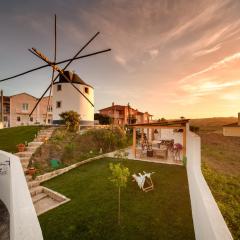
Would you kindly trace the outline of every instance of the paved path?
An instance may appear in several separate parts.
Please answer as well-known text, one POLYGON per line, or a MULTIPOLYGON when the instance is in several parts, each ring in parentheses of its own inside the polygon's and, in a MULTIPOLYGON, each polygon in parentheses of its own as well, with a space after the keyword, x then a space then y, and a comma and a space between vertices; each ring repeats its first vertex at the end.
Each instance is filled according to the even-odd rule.
POLYGON ((1 200, 0 201, 0 240, 10 240, 10 234, 9 229, 10 221, 9 214, 7 209, 1 200))

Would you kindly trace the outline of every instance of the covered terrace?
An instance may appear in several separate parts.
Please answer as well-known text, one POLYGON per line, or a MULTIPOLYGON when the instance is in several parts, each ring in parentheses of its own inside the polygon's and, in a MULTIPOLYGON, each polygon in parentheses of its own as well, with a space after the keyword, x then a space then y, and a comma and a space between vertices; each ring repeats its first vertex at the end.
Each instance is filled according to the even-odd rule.
POLYGON ((127 126, 133 129, 133 144, 131 154, 134 159, 144 160, 157 161, 169 163, 181 164, 182 162, 183 156, 186 156, 186 151, 187 131, 189 131, 189 119, 179 119, 181 120, 158 121, 160 122, 133 124, 127 126))

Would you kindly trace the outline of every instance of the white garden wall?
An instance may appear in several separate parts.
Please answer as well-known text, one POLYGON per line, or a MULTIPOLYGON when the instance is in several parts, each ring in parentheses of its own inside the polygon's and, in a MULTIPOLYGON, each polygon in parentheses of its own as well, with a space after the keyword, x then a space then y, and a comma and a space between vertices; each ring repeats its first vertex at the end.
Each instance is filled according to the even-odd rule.
POLYGON ((0 175, 0 198, 4 203, 8 209, 10 216, 10 240, 41 240, 43 239, 41 230, 35 210, 32 201, 28 188, 27 183, 23 171, 19 158, 13 155, 0 150, 0 164, 5 164, 0 166, 0 167, 5 173, 0 175))
POLYGON ((200 137, 195 134, 188 131, 187 136, 187 170, 191 203, 195 234, 197 240, 229 240, 233 239, 214 198, 202 174, 201 169, 201 148, 200 137))

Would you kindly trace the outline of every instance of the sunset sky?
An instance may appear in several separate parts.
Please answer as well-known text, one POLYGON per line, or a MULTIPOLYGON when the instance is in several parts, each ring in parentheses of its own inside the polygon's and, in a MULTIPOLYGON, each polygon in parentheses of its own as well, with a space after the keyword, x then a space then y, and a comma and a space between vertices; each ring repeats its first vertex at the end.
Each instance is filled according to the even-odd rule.
MULTIPOLYGON (((155 117, 176 118, 182 116, 189 118, 195 118, 221 116, 236 116, 240 109, 240 0, 146 0, 98 0, 94 1, 54 0, 28 1, 14 0, 1 2, 0 13, 0 79, 41 65, 43 63, 26 50, 35 47, 45 53, 49 58, 53 58, 53 32, 54 14, 57 14, 58 48, 57 59, 62 60, 73 56, 97 31, 102 32, 82 54, 88 53, 107 48, 112 48, 112 52, 77 61, 68 68, 79 74, 82 79, 95 87, 95 111, 101 108, 109 106, 113 101, 117 104, 125 104, 129 102, 132 107, 152 113, 155 117)), ((10 95, 22 92, 26 92, 39 97, 50 82, 51 69, 47 68, 0 84, 6 95, 10 95)))

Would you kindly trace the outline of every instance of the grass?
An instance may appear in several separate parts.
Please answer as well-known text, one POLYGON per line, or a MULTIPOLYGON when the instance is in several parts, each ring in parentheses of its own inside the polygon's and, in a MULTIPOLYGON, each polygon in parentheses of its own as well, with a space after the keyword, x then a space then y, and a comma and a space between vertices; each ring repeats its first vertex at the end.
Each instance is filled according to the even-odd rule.
POLYGON ((147 193, 145 193, 139 190, 136 183, 129 180, 126 189, 123 190, 121 195, 122 199, 121 205, 122 211, 121 227, 117 223, 117 190, 109 179, 110 175, 109 162, 119 162, 115 159, 105 158, 82 166, 54 179, 47 182, 44 185, 69 197, 71 201, 38 217, 39 219, 45 240, 56 239, 60 240, 77 239, 109 239, 113 240, 118 239, 179 239, 195 239, 191 211, 186 171, 184 167, 133 161, 134 160, 123 160, 124 166, 128 167, 131 173, 143 171, 151 172, 155 172, 152 177, 155 184, 155 190, 147 193))
POLYGON ((25 143, 26 141, 29 142, 33 140, 35 135, 40 129, 42 127, 38 126, 19 126, 21 127, 16 127, 10 128, 0 129, 0 149, 8 152, 12 152, 13 153, 17 151, 16 145, 20 143, 25 143))
POLYGON ((221 212, 222 213, 229 228, 233 235, 234 239, 240 239, 240 202, 240 182, 238 177, 235 177, 224 174, 219 174, 218 172, 214 171, 205 164, 202 165, 203 173, 208 184, 216 200, 221 212))
POLYGON ((203 163, 202 168, 204 176, 220 209, 221 212, 235 240, 236 239, 240 239, 240 156, 240 138, 236 137, 224 137, 222 134, 222 125, 238 121, 233 118, 212 118, 210 119, 204 119, 192 120, 193 125, 200 127, 199 133, 201 137, 202 149, 202 161, 203 163))

